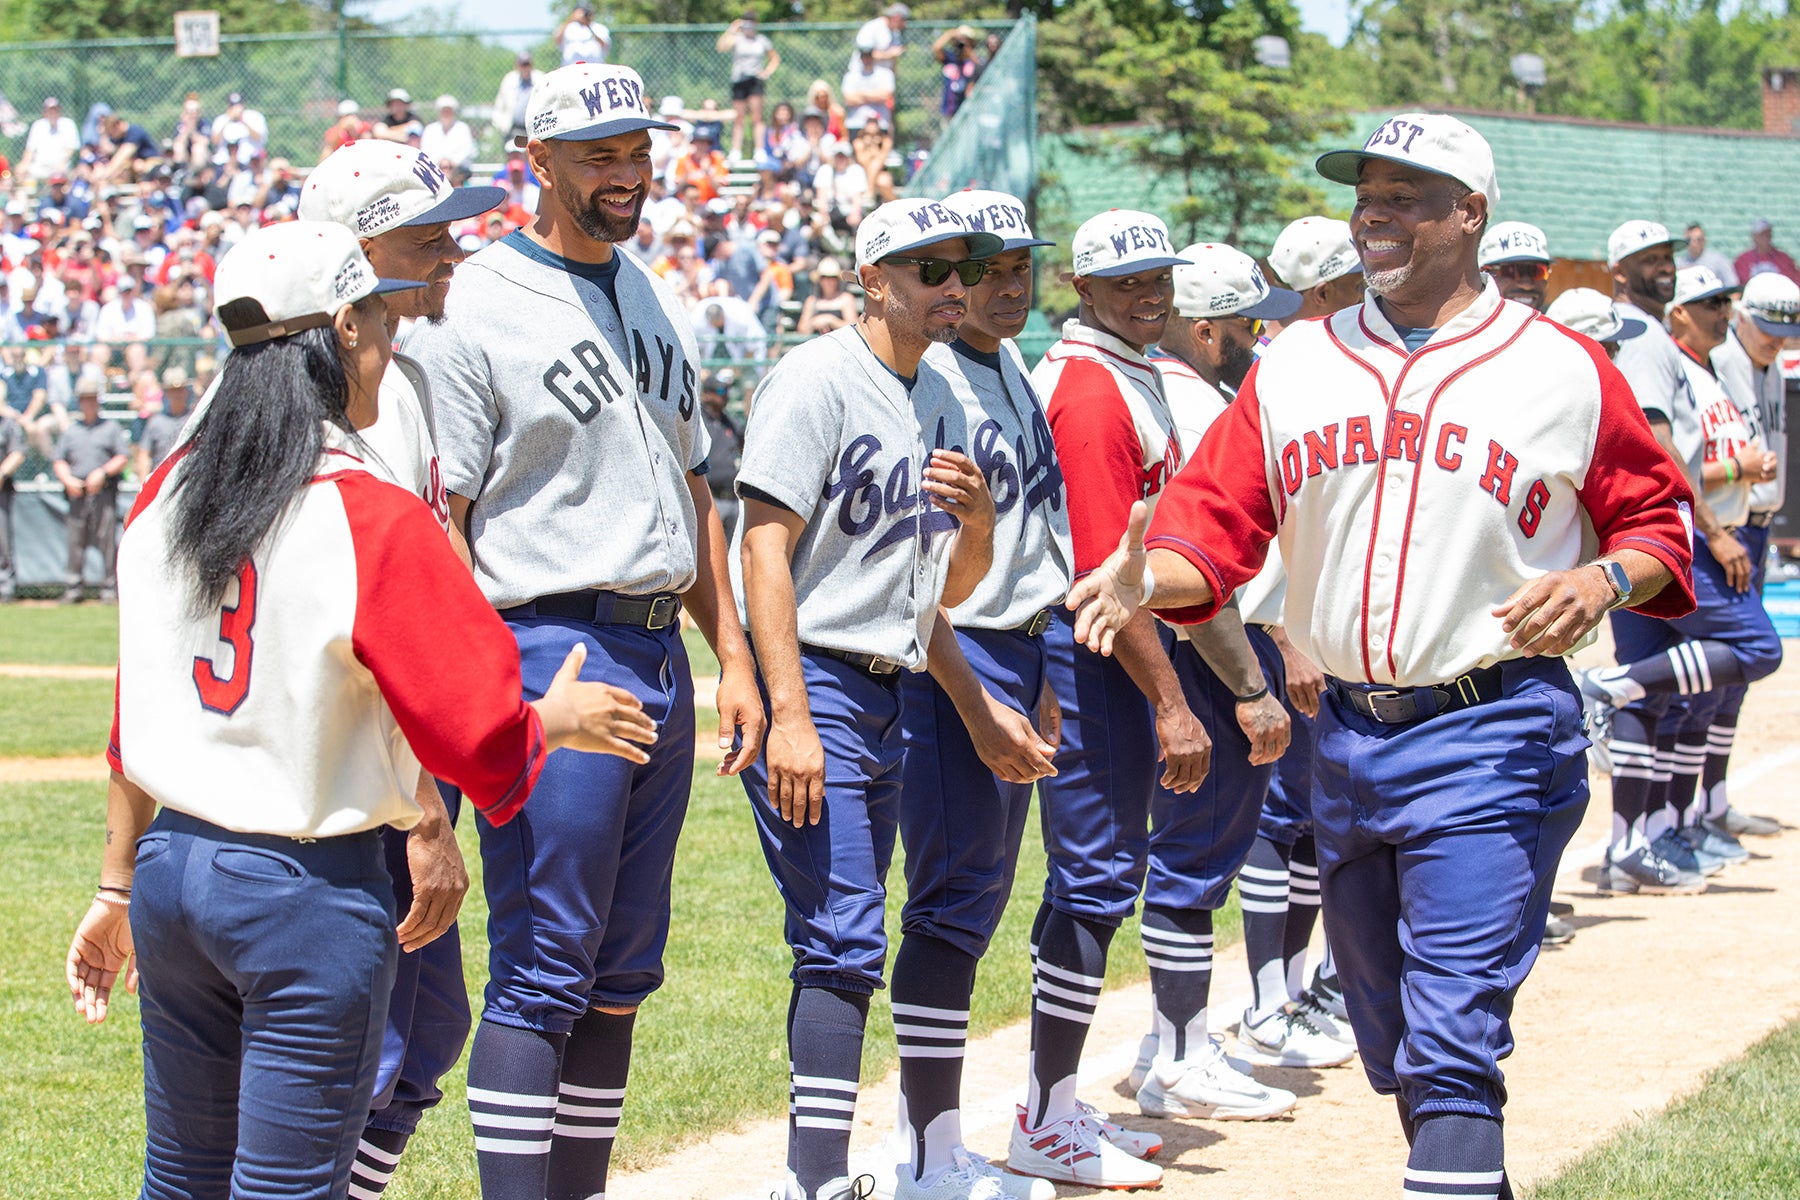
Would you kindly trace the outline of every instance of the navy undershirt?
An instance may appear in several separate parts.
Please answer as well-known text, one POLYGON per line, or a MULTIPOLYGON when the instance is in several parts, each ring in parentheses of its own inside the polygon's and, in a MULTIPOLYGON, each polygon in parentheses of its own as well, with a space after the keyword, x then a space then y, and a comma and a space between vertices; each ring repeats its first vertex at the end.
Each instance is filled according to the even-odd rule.
POLYGON ((1409 354, 1416 353, 1423 348, 1433 335, 1437 332, 1437 328, 1416 328, 1401 326, 1395 323, 1394 328, 1407 348, 1409 354))
POLYGON ((986 367, 998 373, 1001 371, 1002 358, 998 352, 991 353, 978 350, 960 338, 951 344, 952 352, 970 361, 986 367))
POLYGON ((607 296, 615 311, 619 311, 616 280, 621 266, 620 253, 617 249, 607 263, 589 263, 573 260, 554 253, 532 239, 521 229, 508 234, 502 241, 533 260, 549 267, 587 279, 599 285, 607 296))

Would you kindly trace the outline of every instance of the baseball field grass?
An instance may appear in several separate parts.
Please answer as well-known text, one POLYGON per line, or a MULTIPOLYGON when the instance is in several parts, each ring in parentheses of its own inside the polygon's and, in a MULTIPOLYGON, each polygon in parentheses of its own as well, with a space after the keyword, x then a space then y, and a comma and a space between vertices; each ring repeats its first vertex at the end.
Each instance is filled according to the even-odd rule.
POLYGON ((1785 1025, 1750 1048, 1744 1055, 1711 1071, 1701 1089, 1590 1151, 1554 1179, 1529 1189, 1526 1200, 1770 1200, 1800 1196, 1800 1021, 1785 1025))

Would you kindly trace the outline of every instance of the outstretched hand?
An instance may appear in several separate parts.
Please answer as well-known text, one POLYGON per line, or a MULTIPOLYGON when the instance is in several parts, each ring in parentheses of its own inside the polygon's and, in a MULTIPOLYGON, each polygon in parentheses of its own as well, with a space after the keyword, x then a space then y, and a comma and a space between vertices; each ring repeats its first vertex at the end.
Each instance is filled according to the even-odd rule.
POLYGON ((541 700, 534 702, 552 749, 567 747, 587 752, 610 754, 641 764, 649 761, 647 753, 639 747, 653 745, 657 739, 656 725, 635 695, 623 688, 578 678, 588 652, 585 645, 577 642, 557 672, 541 700))
POLYGON ((1076 583, 1065 602, 1069 610, 1077 612, 1074 633, 1075 641, 1098 653, 1110 656, 1115 636, 1135 615, 1143 601, 1143 583, 1147 559, 1145 537, 1149 516, 1148 507, 1140 500, 1131 507, 1127 528, 1116 549, 1101 565, 1076 583))

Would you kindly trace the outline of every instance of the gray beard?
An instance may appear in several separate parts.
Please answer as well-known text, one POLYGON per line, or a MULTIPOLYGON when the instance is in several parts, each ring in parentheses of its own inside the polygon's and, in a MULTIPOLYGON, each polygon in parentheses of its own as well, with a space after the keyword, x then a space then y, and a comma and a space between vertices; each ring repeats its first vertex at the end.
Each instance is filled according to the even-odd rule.
POLYGON ((928 331, 927 336, 930 341, 940 344, 950 344, 958 339, 960 326, 956 327, 949 327, 939 328, 928 331))
POLYGON ((1364 277, 1367 290, 1379 297, 1387 298, 1394 291, 1404 287, 1409 280, 1412 272, 1412 264, 1385 271, 1374 271, 1366 272, 1364 277))

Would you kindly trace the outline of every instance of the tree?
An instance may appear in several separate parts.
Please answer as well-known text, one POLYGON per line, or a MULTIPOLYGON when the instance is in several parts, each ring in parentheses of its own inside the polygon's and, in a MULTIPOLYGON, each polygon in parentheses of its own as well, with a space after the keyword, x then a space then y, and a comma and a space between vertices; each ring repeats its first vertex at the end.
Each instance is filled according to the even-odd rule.
POLYGON ((1121 149, 1147 173, 1180 180, 1182 194, 1170 207, 1177 231, 1185 241, 1197 240, 1202 227, 1227 240, 1238 240, 1247 227, 1279 222, 1320 208, 1323 196, 1295 171, 1300 161, 1323 136, 1340 127, 1333 99, 1319 82, 1301 72, 1263 67, 1255 60, 1255 39, 1266 36, 1296 37, 1298 17, 1287 0, 1183 10, 1163 0, 1080 0, 1041 28, 1040 65, 1043 121, 1055 129, 1095 123, 1129 122, 1125 128, 1105 134, 1099 144, 1121 149))
MULTIPOLYGON (((24 11, 22 36, 27 40, 67 40, 126 37, 172 37, 175 12, 201 6, 189 0, 26 0, 15 7, 24 11)), ((298 0, 208 0, 204 6, 219 11, 222 33, 260 33, 295 32, 324 27, 330 19, 327 6, 298 0)))
POLYGON ((1501 109, 1524 107, 1509 64, 1515 54, 1532 53, 1544 59, 1548 82, 1536 99, 1541 111, 1565 111, 1566 98, 1583 88, 1585 57, 1576 26, 1583 10, 1582 0, 1366 0, 1354 9, 1351 47, 1366 58, 1374 99, 1380 105, 1501 109))

